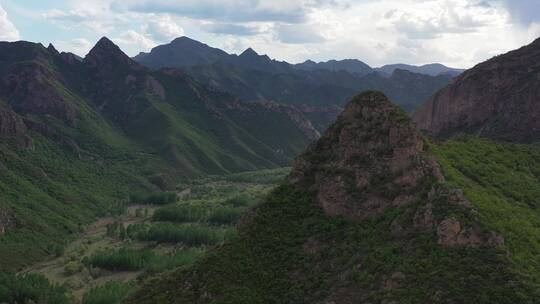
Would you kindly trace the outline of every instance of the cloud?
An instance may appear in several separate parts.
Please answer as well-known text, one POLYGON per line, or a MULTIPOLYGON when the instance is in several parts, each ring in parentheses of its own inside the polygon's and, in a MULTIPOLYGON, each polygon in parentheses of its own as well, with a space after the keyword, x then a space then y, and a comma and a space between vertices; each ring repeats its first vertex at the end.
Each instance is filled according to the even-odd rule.
POLYGON ((522 25, 529 26, 534 23, 540 24, 540 4, 538 0, 502 0, 503 4, 507 9, 513 19, 522 25))
POLYGON ((225 22, 277 21, 291 23, 300 23, 304 21, 308 12, 312 6, 312 1, 306 0, 274 0, 270 1, 250 0, 184 0, 180 1, 166 0, 116 0, 112 3, 112 7, 116 10, 132 11, 142 13, 169 13, 191 18, 198 19, 215 20, 225 22))
POLYGON ((71 29, 74 27, 84 27, 94 32, 105 33, 111 30, 114 26, 115 18, 110 18, 106 7, 82 6, 76 9, 66 10, 52 9, 42 14, 42 17, 56 24, 60 25, 65 29, 71 29))
POLYGON ((500 12, 483 2, 479 2, 474 5, 464 0, 427 1, 421 4, 423 7, 416 6, 411 9, 390 9, 384 16, 383 20, 380 24, 384 27, 392 27, 397 31, 405 35, 410 39, 433 39, 438 38, 445 34, 471 33, 479 31, 481 28, 501 22, 504 18, 500 12))
POLYGON ((170 16, 166 15, 161 15, 150 19, 145 27, 145 30, 147 34, 153 37, 156 41, 165 42, 184 35, 184 31, 170 16))
POLYGON ((201 25, 203 29, 210 33, 217 34, 222 34, 242 36, 250 36, 258 34, 261 32, 259 28, 240 24, 228 23, 215 23, 214 22, 210 23, 201 25))
POLYGON ((58 41, 54 43, 60 50, 64 51, 71 52, 80 56, 83 57, 86 55, 93 46, 93 44, 88 40, 84 38, 76 38, 69 41, 58 41))
POLYGON ((19 40, 20 36, 19 32, 15 26, 8 18, 7 12, 0 5, 0 40, 3 41, 12 41, 19 40))
POLYGON ((297 24, 293 25, 287 24, 281 24, 277 26, 277 36, 280 41, 286 43, 296 44, 307 43, 321 43, 326 40, 324 36, 316 30, 315 25, 303 24, 297 24))
POLYGON ((120 45, 121 47, 125 47, 130 48, 135 47, 142 51, 147 51, 156 46, 158 44, 144 34, 137 32, 133 30, 129 30, 119 35, 121 36, 111 39, 116 43, 120 45))

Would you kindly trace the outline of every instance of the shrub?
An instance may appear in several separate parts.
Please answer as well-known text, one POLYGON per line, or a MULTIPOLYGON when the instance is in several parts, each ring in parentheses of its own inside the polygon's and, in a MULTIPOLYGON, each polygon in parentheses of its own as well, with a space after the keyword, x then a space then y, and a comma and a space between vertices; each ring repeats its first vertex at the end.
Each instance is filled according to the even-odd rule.
POLYGON ((191 265, 194 261, 204 253, 204 250, 196 248, 189 248, 191 249, 181 250, 176 252, 170 255, 158 256, 154 256, 150 263, 148 263, 144 269, 149 273, 153 274, 158 273, 183 266, 191 265))
POLYGON ((185 205, 170 205, 156 210, 154 214, 153 219, 157 221, 167 221, 180 223, 195 222, 199 221, 205 218, 208 212, 207 209, 201 206, 185 205))
POLYGON ((213 209, 208 218, 208 222, 212 224, 221 225, 227 225, 236 223, 239 218, 243 212, 243 209, 228 207, 220 207, 213 209))
POLYGON ((147 196, 135 195, 131 195, 130 198, 131 203, 136 204, 143 204, 162 205, 174 203, 177 201, 177 194, 174 192, 162 192, 164 193, 160 193, 152 194, 147 196))
POLYGON ((64 268, 64 272, 68 275, 72 275, 77 273, 81 271, 81 266, 78 262, 72 261, 68 263, 67 263, 64 268))
POLYGON ((242 207, 249 206, 250 204, 250 199, 245 195, 237 195, 239 196, 235 196, 226 200, 225 200, 224 204, 233 206, 234 207, 242 207))
POLYGON ((5 273, 0 273, 0 303, 32 303, 55 304, 65 304, 70 303, 65 293, 66 291, 64 288, 50 283, 44 276, 36 274, 29 274, 22 276, 17 276, 5 273))
POLYGON ((82 304, 114 304, 121 303, 129 294, 135 290, 135 287, 131 284, 122 283, 116 282, 108 282, 102 286, 93 288, 83 296, 82 304))
POLYGON ((97 253, 84 261, 86 264, 91 266, 114 271, 134 271, 143 269, 150 260, 154 256, 152 252, 148 250, 139 251, 130 249, 123 248, 115 252, 110 253, 104 252, 97 253))
POLYGON ((228 238, 231 234, 227 229, 220 229, 197 225, 176 225, 169 223, 159 223, 151 226, 147 232, 143 234, 139 234, 139 236, 142 240, 151 241, 155 241, 159 243, 182 243, 189 246, 212 245, 222 242, 228 238))

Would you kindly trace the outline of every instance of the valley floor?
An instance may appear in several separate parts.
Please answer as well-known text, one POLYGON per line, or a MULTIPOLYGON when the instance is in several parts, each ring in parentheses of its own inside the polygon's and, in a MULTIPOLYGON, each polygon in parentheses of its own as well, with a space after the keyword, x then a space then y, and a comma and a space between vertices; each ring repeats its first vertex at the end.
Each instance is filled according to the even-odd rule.
POLYGON ((179 185, 174 195, 174 203, 162 198, 171 197, 171 192, 138 199, 138 203, 127 206, 121 214, 101 218, 86 228, 78 238, 65 247, 64 251, 51 259, 33 265, 20 272, 19 276, 34 274, 42 275, 55 285, 64 287, 70 302, 87 304, 98 303, 118 303, 123 298, 137 289, 137 283, 146 278, 175 268, 189 265, 205 253, 207 249, 217 245, 235 236, 235 225, 245 211, 259 203, 267 193, 283 180, 290 168, 258 171, 220 176, 211 176, 200 179, 188 181, 179 185))

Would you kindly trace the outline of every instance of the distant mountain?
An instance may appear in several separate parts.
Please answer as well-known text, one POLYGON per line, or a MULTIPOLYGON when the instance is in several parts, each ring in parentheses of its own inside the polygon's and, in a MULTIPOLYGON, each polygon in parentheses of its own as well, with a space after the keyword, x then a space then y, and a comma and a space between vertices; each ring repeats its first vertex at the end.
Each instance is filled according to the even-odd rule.
POLYGON ((155 69, 166 67, 187 67, 191 66, 212 64, 230 55, 220 49, 214 48, 184 36, 174 40, 170 43, 165 45, 161 45, 154 48, 148 53, 141 53, 133 58, 136 61, 142 64, 155 69))
POLYGON ((180 67, 200 82, 212 88, 229 93, 246 101, 274 101, 294 105, 311 111, 305 114, 311 118, 313 124, 323 131, 335 117, 327 114, 335 112, 334 107, 343 107, 344 103, 360 91, 372 89, 382 90, 407 111, 411 111, 450 81, 453 76, 438 72, 435 76, 426 75, 421 68, 421 73, 407 73, 393 69, 389 75, 381 76, 364 63, 354 59, 338 61, 334 60, 318 63, 310 61, 295 65, 271 59, 266 55, 261 55, 249 48, 239 55, 230 55, 224 52, 183 36, 169 44, 156 47, 150 53, 133 57, 137 61, 151 68, 180 67))
POLYGON ((295 68, 301 70, 313 71, 316 70, 327 70, 336 72, 339 71, 345 71, 361 75, 366 75, 373 72, 373 70, 370 66, 366 64, 361 61, 354 59, 338 60, 332 60, 325 62, 321 62, 317 63, 313 61, 308 60, 303 63, 298 64, 294 65, 295 68))
POLYGON ((0 270, 16 270, 23 265, 50 254, 63 243, 69 234, 79 231, 81 225, 91 222, 98 215, 103 215, 128 199, 130 195, 174 188, 179 178, 277 167, 291 164, 294 157, 320 135, 307 118, 294 106, 265 102, 245 103, 228 94, 209 89, 176 68, 168 68, 154 71, 132 60, 107 38, 102 38, 82 61, 70 53, 60 53, 52 46, 46 48, 39 44, 27 42, 0 43, 0 270))
POLYGON ((423 74, 433 76, 446 75, 454 77, 460 74, 466 70, 461 69, 457 69, 448 67, 441 64, 436 63, 434 64, 428 64, 419 66, 403 64, 392 64, 383 66, 379 68, 375 68, 375 70, 386 75, 392 75, 394 71, 398 69, 405 70, 415 73, 423 74))
MULTIPOLYGON (((271 193, 262 204, 247 214, 239 226, 238 236, 227 243, 214 249, 192 267, 184 267, 150 280, 126 303, 278 303, 282 304, 313 303, 533 303, 537 298, 538 289, 533 275, 523 275, 513 261, 523 259, 521 254, 514 255, 510 244, 507 248, 500 227, 510 226, 511 221, 495 226, 491 225, 492 212, 476 209, 463 193, 446 182, 435 156, 407 115, 379 92, 366 92, 350 101, 335 123, 297 159, 289 179, 271 193)), ((530 222, 519 222, 529 229, 534 215, 529 215, 530 222)), ((534 249, 523 247, 521 253, 534 249)), ((528 259, 522 263, 533 267, 528 259)))
POLYGON ((414 112, 414 120, 421 128, 439 137, 449 137, 461 133, 475 134, 486 137, 516 142, 540 142, 540 75, 540 38, 532 43, 517 50, 493 58, 465 72, 418 109, 414 112))

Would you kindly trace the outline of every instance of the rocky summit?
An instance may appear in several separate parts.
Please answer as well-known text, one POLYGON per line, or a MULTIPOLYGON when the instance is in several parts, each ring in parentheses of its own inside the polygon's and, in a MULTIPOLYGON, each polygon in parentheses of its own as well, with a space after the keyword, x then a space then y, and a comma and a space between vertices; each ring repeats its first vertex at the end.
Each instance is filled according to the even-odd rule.
POLYGON ((429 132, 435 136, 445 138, 461 133, 473 134, 493 139, 524 143, 537 142, 540 138, 540 121, 538 117, 540 113, 540 38, 529 45, 503 55, 498 56, 478 65, 462 74, 453 82, 433 96, 430 100, 414 112, 413 118, 420 128, 429 132))
POLYGON ((288 181, 273 192, 264 203, 247 214, 242 221, 238 237, 213 251, 191 268, 179 270, 160 279, 151 280, 131 299, 131 303, 378 303, 521 303, 532 292, 511 269, 504 238, 483 224, 482 217, 460 190, 447 185, 436 160, 430 151, 430 144, 425 141, 406 114, 379 92, 366 92, 350 101, 338 119, 318 141, 314 143, 297 160, 288 181))

